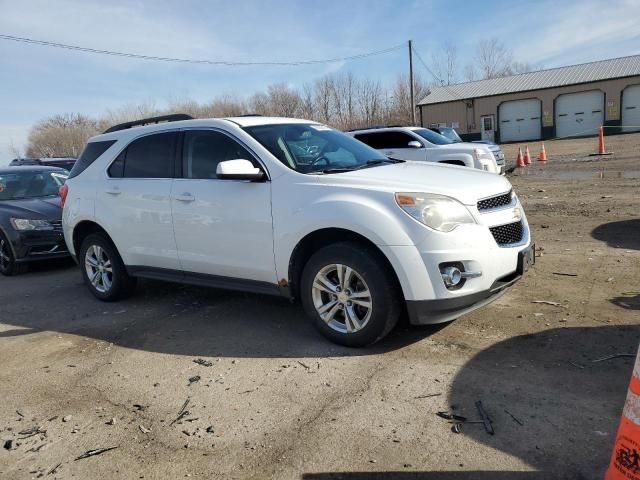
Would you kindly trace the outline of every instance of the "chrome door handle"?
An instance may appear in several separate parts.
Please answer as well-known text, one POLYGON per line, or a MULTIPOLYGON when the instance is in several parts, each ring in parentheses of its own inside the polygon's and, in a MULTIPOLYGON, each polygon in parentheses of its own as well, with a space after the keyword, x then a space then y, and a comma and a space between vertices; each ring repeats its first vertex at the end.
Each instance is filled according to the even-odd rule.
POLYGON ((192 194, 188 193, 184 193, 180 195, 174 197, 175 200, 183 202, 191 202, 195 201, 195 197, 192 194))
POLYGON ((122 193, 120 189, 117 187, 113 187, 106 190, 105 189, 105 193, 112 195, 118 195, 122 193))

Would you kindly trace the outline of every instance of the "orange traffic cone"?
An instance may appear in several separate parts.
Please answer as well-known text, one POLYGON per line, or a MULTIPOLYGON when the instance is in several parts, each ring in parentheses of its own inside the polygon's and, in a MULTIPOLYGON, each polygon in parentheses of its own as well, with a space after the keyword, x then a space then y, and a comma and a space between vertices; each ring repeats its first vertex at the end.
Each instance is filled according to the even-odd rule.
POLYGON ((630 382, 626 399, 609 466, 605 476, 605 480, 640 480, 640 350, 639 350, 630 382))
POLYGON ((598 152, 590 155, 591 156, 611 155, 613 153, 611 152, 606 152, 604 141, 603 132, 603 127, 602 124, 599 128, 598 145, 598 152))
POLYGON ((525 165, 529 165, 532 163, 528 146, 528 144, 525 148, 524 157, 524 161, 525 165))
POLYGON ((541 146, 541 148, 538 159, 539 161, 546 162, 547 160, 547 158, 544 144, 542 141, 541 146))
POLYGON ((522 151, 521 147, 519 147, 518 153, 516 161, 516 166, 517 168, 524 167, 525 165, 523 158, 522 151))

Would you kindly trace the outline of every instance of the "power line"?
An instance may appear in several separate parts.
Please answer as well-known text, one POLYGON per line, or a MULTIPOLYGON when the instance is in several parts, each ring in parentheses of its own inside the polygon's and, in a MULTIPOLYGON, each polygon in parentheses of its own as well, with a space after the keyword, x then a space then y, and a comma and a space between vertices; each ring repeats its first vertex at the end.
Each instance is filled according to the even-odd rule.
POLYGON ((399 45, 385 49, 350 56, 335 58, 316 60, 303 60, 286 62, 270 61, 247 62, 181 58, 165 57, 122 52, 85 47, 23 37, 19 37, 10 35, 0 34, 0 40, 4 40, 35 45, 51 47, 96 54, 106 55, 144 60, 192 64, 199 64, 229 66, 297 66, 351 61, 384 54, 397 50, 405 48, 406 44, 399 45))
POLYGON ((452 95, 455 99, 459 98, 459 95, 445 84, 444 80, 442 79, 431 70, 416 50, 414 47, 413 51, 416 56, 421 63, 428 72, 442 85, 439 85, 452 95))

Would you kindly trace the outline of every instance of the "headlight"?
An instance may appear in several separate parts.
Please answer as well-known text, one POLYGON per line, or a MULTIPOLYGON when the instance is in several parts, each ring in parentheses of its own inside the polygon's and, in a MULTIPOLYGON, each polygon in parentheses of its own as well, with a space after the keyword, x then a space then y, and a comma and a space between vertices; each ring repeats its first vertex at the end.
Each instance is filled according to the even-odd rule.
POLYGON ((11 218, 10 220, 12 225, 14 229, 21 231, 40 230, 53 230, 53 225, 49 221, 45 220, 29 219, 25 219, 11 218))
POLYGON ((433 229, 444 232, 449 232, 456 228, 459 224, 476 224, 474 218, 465 206, 459 202, 449 197, 439 195, 423 193, 395 193, 396 201, 401 208, 411 216, 418 221, 433 229))
POLYGON ((474 148, 473 153, 474 158, 476 161, 485 160, 493 160, 494 158, 493 154, 489 151, 484 149, 478 148, 474 148))

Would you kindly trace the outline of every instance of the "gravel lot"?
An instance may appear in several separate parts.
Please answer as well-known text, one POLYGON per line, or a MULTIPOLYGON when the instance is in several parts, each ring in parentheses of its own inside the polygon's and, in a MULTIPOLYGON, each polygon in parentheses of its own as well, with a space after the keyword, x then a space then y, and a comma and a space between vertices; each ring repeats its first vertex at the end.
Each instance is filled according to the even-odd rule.
MULTIPOLYGON (((640 134, 608 137, 606 146, 616 154, 605 159, 586 156, 596 148, 596 139, 547 142, 548 166, 535 165, 510 177, 525 206, 539 250, 536 267, 507 294, 490 306, 441 328, 397 328, 386 341, 368 350, 349 350, 329 344, 316 333, 298 306, 277 298, 142 281, 134 298, 115 304, 102 304, 89 295, 74 264, 67 262, 38 267, 17 278, 0 278, 0 439, 0 478, 148 478, 409 479, 600 479, 608 461, 634 359, 595 360, 616 353, 635 353, 640 335, 640 134), (436 412, 445 410, 479 420, 475 402, 479 399, 493 421, 494 435, 487 434, 481 423, 465 424, 458 435, 436 412), (75 461, 85 451, 109 447, 116 449, 75 461), (558 304, 531 303, 540 299, 558 304)), ((512 160, 516 146, 508 145, 504 150, 512 160)))

